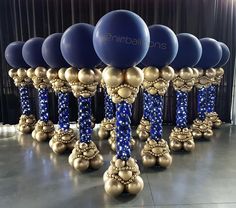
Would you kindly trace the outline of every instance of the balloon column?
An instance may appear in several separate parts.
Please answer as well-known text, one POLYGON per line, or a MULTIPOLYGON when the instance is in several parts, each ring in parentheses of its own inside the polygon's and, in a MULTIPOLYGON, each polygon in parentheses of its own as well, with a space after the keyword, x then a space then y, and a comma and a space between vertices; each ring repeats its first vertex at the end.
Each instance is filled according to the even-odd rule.
POLYGON ((199 72, 199 76, 195 84, 198 90, 197 102, 198 108, 198 118, 194 120, 192 127, 193 132, 193 137, 195 138, 199 138, 203 137, 206 139, 210 139, 213 135, 212 126, 212 122, 208 120, 204 119, 206 118, 207 108, 207 87, 209 87, 214 81, 216 74, 216 70, 212 68, 218 64, 222 56, 222 50, 220 45, 216 40, 209 38, 204 38, 199 40, 202 46, 202 55, 199 61, 196 66, 198 68, 199 72))
POLYGON ((26 134, 32 132, 34 128, 36 121, 35 117, 32 113, 32 108, 30 99, 29 94, 29 86, 33 84, 32 83, 30 79, 28 78, 26 73, 26 69, 28 66, 24 60, 22 56, 22 48, 25 42, 21 42, 17 41, 18 42, 13 42, 7 46, 6 50, 5 51, 5 57, 8 63, 13 69, 9 70, 9 76, 14 80, 14 84, 18 87, 20 95, 20 99, 22 114, 20 117, 19 122, 17 129, 22 133, 26 134))
POLYGON ((69 92, 72 90, 65 78, 65 72, 68 65, 62 56, 60 48, 60 44, 62 33, 56 33, 47 37, 44 41, 42 47, 42 53, 43 57, 46 62, 51 68, 47 72, 47 77, 49 80, 55 93, 57 94, 58 98, 58 112, 59 114, 58 119, 59 129, 55 130, 54 136, 52 138, 49 143, 50 146, 55 153, 64 153, 67 149, 72 150, 76 141, 76 137, 73 131, 70 127, 69 112, 69 92))
POLYGON ((73 94, 78 99, 79 119, 78 117, 79 125, 79 136, 81 140, 77 141, 71 154, 69 157, 69 162, 76 170, 83 171, 87 170, 89 167, 95 169, 100 168, 103 164, 103 158, 92 139, 91 114, 91 97, 95 95, 97 87, 101 80, 101 72, 97 69, 93 69, 100 61, 95 52, 93 46, 92 38, 93 36, 94 26, 87 24, 82 23, 78 23, 68 28, 64 33, 61 39, 61 51, 64 58, 72 67, 67 69, 65 73, 65 78, 71 86, 73 94))
POLYGON ((108 65, 102 73, 103 79, 106 85, 108 94, 112 97, 112 101, 116 104, 116 149, 117 155, 113 157, 113 158, 108 169, 104 174, 105 191, 112 196, 117 196, 124 192, 127 192, 131 194, 136 194, 143 189, 143 179, 139 176, 140 172, 137 163, 131 156, 130 140, 131 138, 131 123, 130 119, 131 115, 131 103, 133 103, 137 95, 140 86, 143 80, 143 75, 142 70, 134 66, 142 60, 147 53, 150 39, 150 37, 147 26, 139 16, 132 12, 124 10, 117 10, 109 13, 102 17, 96 25, 93 37, 93 42, 95 50, 98 55, 103 62, 108 65))
POLYGON ((172 30, 167 27, 163 25, 154 25, 149 27, 150 37, 150 45, 149 50, 146 56, 142 62, 149 67, 143 68, 144 74, 144 81, 143 86, 149 95, 148 95, 152 101, 152 106, 149 106, 150 110, 150 136, 147 140, 141 152, 142 160, 144 166, 149 167, 155 166, 157 165, 165 168, 170 166, 172 162, 172 156, 171 158, 169 147, 167 143, 162 137, 162 123, 164 100, 164 95, 167 91, 169 86, 169 82, 174 78, 174 70, 168 65, 172 62, 176 55, 178 50, 178 42, 176 36, 172 30))
POLYGON ((191 91, 198 76, 198 71, 192 67, 198 63, 202 54, 202 48, 199 40, 194 36, 190 34, 186 33, 182 33, 177 35, 179 46, 178 52, 176 57, 171 65, 175 70, 175 77, 172 82, 173 82, 173 86, 176 92, 176 127, 172 131, 170 135, 170 148, 173 150, 178 150, 183 149, 187 151, 192 151, 195 147, 195 145, 192 134, 192 130, 188 128, 187 124, 188 114, 187 110, 188 108, 188 92, 191 91))
POLYGON ((212 83, 207 89, 207 109, 206 120, 211 121, 213 125, 214 128, 218 128, 221 126, 222 122, 219 117, 217 113, 215 110, 216 94, 217 86, 219 86, 223 77, 224 73, 224 69, 222 68, 228 61, 230 56, 230 52, 229 49, 225 43, 219 42, 222 49, 222 57, 220 61, 214 68, 216 72, 215 78, 212 83))
POLYGON ((48 103, 48 94, 49 90, 51 87, 50 83, 46 76, 47 69, 46 71, 46 69, 47 65, 43 59, 41 50, 44 39, 39 37, 34 37, 36 38, 29 39, 24 45, 22 51, 23 57, 25 61, 31 68, 27 70, 27 76, 31 79, 32 79, 34 86, 38 91, 39 107, 39 115, 40 117, 35 126, 35 128, 33 132, 32 133, 32 137, 38 141, 41 142, 51 138, 53 136, 54 132, 54 127, 53 122, 49 120, 48 103))

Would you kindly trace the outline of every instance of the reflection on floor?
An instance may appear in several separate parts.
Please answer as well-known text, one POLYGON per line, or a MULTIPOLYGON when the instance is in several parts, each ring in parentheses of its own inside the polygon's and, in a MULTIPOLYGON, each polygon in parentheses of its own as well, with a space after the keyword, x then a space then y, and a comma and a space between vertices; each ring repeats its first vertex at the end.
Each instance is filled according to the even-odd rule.
MULTIPOLYGON (((40 144, 35 141, 29 136, 17 136, 6 139, 0 139, 0 208, 66 208, 113 207, 125 207, 190 208, 232 208, 236 207, 236 169, 235 161, 236 155, 236 126, 224 125, 220 130, 216 130, 214 137, 211 141, 199 141, 196 145, 196 149, 192 154, 182 153, 173 153, 173 165, 167 170, 149 169, 144 169, 140 162, 141 157, 139 153, 143 143, 137 142, 133 155, 138 159, 145 185, 144 189, 140 194, 135 197, 123 196, 115 199, 110 197, 105 194, 103 186, 102 175, 107 168, 110 160, 113 153, 110 149, 107 141, 96 141, 105 159, 105 165, 99 170, 81 174, 73 170, 69 165, 67 161, 68 155, 58 156, 52 153, 47 143, 40 144)), ((171 129, 169 126, 164 129, 164 137, 167 138, 171 129)))

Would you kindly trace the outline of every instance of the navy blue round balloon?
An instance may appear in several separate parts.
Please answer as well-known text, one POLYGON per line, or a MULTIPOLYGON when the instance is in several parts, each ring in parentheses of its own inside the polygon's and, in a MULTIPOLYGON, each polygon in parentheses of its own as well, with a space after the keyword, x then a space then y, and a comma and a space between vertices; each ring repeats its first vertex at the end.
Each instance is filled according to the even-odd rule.
POLYGON ((27 68, 28 66, 24 60, 22 56, 22 49, 25 42, 17 41, 9 44, 5 50, 5 58, 8 63, 11 67, 18 68, 27 68))
POLYGON ((215 67, 216 68, 224 66, 228 61, 230 57, 230 51, 226 44, 222 42, 219 42, 222 49, 222 57, 220 61, 215 67))
POLYGON ((95 28, 93 36, 93 42, 95 50, 97 54, 103 62, 114 67, 119 68, 127 68, 136 65, 142 61, 146 54, 148 50, 150 42, 150 36, 148 28, 142 18, 136 14, 130 11, 124 10, 116 10, 106 14, 100 19, 95 28))
POLYGON ((177 55, 171 65, 174 69, 180 69, 186 67, 192 67, 196 65, 200 59, 202 54, 202 47, 200 41, 194 35, 187 33, 182 33, 177 35, 179 46, 177 55))
POLYGON ((69 65, 64 59, 61 52, 60 47, 61 38, 63 34, 61 33, 54 33, 46 38, 43 43, 42 48, 42 55, 45 61, 50 67, 55 68, 68 67, 69 65))
POLYGON ((62 54, 65 60, 71 65, 78 68, 93 68, 98 64, 100 63, 100 60, 96 54, 93 45, 93 36, 94 26, 87 24, 83 23, 79 23, 74 25, 73 25, 66 30, 63 35, 61 39, 61 43, 60 45, 62 54))
POLYGON ((30 39, 27 41, 25 43, 22 50, 22 54, 24 59, 27 64, 33 68, 40 67, 47 67, 47 65, 43 58, 41 48, 42 50, 42 45, 44 41, 44 39, 40 37, 36 37, 31 39, 30 39))
POLYGON ((211 38, 203 38, 199 40, 202 46, 202 55, 199 61, 195 67, 201 68, 203 69, 207 69, 216 66, 219 62, 222 56, 222 50, 220 44, 215 40, 211 38))
POLYGON ((163 25, 153 25, 149 27, 150 37, 150 44, 149 49, 145 57, 142 61, 145 65, 158 67, 160 68, 170 64, 174 59, 177 53, 178 49, 178 41, 174 32, 169 28, 163 25))

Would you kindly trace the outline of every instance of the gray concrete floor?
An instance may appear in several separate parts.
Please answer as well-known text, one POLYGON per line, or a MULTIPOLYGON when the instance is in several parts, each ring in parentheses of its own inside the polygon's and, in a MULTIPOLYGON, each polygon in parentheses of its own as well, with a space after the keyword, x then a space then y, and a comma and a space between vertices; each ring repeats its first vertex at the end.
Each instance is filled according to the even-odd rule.
MULTIPOLYGON (((110 150, 107 141, 96 141, 105 159, 105 164, 100 170, 87 172, 82 174, 75 171, 70 167, 67 161, 67 155, 58 156, 52 153, 47 143, 38 143, 32 140, 30 136, 17 136, 6 139, 0 139, 0 208, 64 208, 117 207, 179 208, 236 208, 236 167, 235 163, 236 155, 236 126, 224 125, 220 130, 216 130, 214 138, 210 141, 201 141, 197 142, 195 151, 191 154, 183 153, 173 153, 173 165, 168 170, 150 169, 144 169, 140 162, 140 149, 143 144, 138 141, 133 154, 138 160, 144 181, 145 187, 143 191, 135 197, 127 196, 122 196, 118 198, 111 198, 104 192, 102 176, 108 165, 113 153, 110 150)), ((170 131, 170 127, 164 127, 164 137, 167 138, 170 131)))

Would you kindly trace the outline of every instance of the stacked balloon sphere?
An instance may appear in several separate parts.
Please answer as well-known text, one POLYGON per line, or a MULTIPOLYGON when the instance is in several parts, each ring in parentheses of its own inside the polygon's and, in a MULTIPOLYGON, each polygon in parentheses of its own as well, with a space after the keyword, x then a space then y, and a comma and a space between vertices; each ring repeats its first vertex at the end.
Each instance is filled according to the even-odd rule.
POLYGON ((47 142, 54 153, 59 154, 69 153, 68 162, 75 170, 82 171, 100 168, 104 163, 103 156, 94 141, 92 107, 92 98, 97 92, 98 86, 102 86, 104 97, 104 108, 105 114, 97 134, 100 139, 107 139, 116 155, 111 158, 109 166, 103 176, 105 192, 112 196, 117 196, 123 193, 137 194, 144 188, 144 184, 137 161, 132 155, 132 149, 135 149, 135 136, 131 127, 132 106, 140 90, 143 95, 143 116, 136 130, 138 138, 145 142, 140 153, 143 166, 147 168, 153 167, 157 169, 170 167, 172 163, 171 151, 185 151, 192 152, 195 148, 195 140, 201 138, 210 139, 213 135, 213 128, 219 128, 222 123, 215 109, 218 88, 224 75, 223 66, 228 62, 230 55, 229 48, 223 43, 210 38, 199 39, 193 35, 188 33, 175 34, 171 29, 163 25, 152 25, 148 27, 140 16, 130 11, 124 10, 115 10, 104 15, 95 26, 83 23, 78 23, 71 26, 63 33, 56 33, 49 35, 46 39, 35 37, 23 42, 16 41, 9 44, 5 51, 5 57, 8 63, 13 69, 9 70, 9 74, 19 91, 22 114, 19 121, 18 130, 24 134, 32 133, 32 138, 39 142, 47 142), (170 86, 174 88, 176 99, 176 125, 172 130, 168 140, 163 137, 164 96, 169 93, 170 86), (194 87, 197 91, 197 117, 190 127, 188 117, 188 94, 194 87), (77 132, 70 127, 70 114, 69 101, 71 91, 78 102, 78 117, 77 132), (56 128, 50 119, 49 110, 50 105, 48 97, 50 93, 55 93, 58 99, 58 124, 56 128), (39 114, 37 123, 33 110, 31 93, 33 85, 37 89, 39 114))

